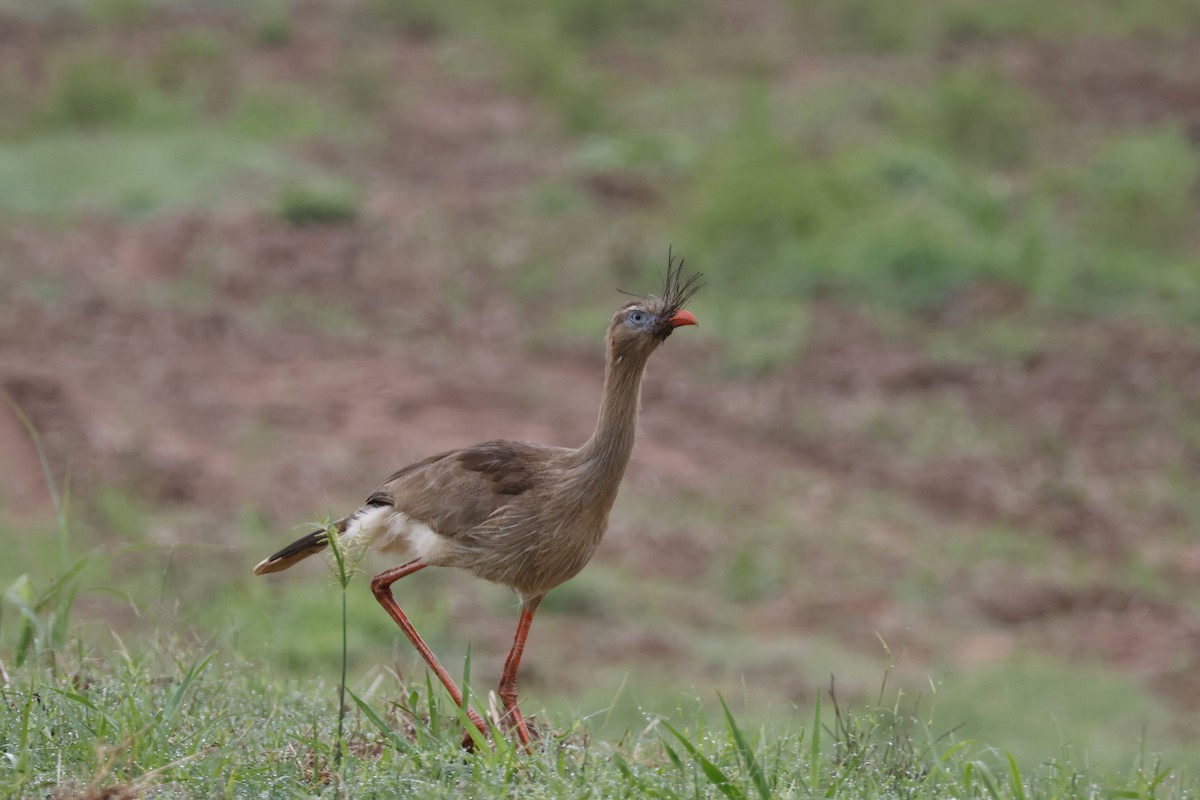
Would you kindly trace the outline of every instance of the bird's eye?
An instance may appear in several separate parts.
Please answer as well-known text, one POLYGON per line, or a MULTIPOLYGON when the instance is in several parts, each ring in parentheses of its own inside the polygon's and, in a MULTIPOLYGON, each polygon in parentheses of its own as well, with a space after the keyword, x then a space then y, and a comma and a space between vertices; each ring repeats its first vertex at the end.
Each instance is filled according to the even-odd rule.
POLYGON ((646 324, 649 320, 649 314, 643 311, 635 309, 629 313, 627 319, 631 324, 639 326, 646 324))

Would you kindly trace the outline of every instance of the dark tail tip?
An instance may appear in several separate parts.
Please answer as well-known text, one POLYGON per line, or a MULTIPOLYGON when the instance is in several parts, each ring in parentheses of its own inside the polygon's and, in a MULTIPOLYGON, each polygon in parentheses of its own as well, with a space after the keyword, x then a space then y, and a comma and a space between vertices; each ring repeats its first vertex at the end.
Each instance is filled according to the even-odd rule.
POLYGON ((253 570, 255 575, 260 575, 280 571, 288 568, 307 557, 325 548, 328 544, 327 529, 319 529, 308 534, 295 541, 269 557, 258 563, 253 570))

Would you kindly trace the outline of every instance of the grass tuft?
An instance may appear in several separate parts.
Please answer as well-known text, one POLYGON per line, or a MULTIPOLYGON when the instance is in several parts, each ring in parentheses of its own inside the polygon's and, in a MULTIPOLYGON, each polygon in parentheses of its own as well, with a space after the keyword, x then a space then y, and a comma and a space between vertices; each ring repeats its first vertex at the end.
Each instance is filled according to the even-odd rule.
POLYGON ((65 65, 52 86, 41 114, 43 125, 50 127, 81 128, 96 128, 113 126, 128 122, 138 113, 142 89, 135 80, 129 68, 123 61, 104 54, 79 56, 65 65))
POLYGON ((995 69, 967 68, 954 71, 939 80, 934 87, 934 112, 931 119, 936 133, 951 151, 991 168, 1008 169, 1023 166, 1032 156, 1035 109, 1029 94, 1022 88, 1007 80, 995 69))
POLYGON ((1183 135, 1172 129, 1121 138, 1109 144, 1081 176, 1079 191, 1083 228, 1086 235, 1107 247, 1112 247, 1177 252, 1189 244, 1195 231, 1197 204, 1196 188, 1200 179, 1200 156, 1183 135))
POLYGON ((285 220, 295 226, 344 224, 354 222, 359 216, 359 201, 352 191, 344 187, 305 185, 297 185, 285 189, 281 194, 279 200, 279 214, 285 220))
POLYGON ((446 33, 453 26, 455 13, 453 5, 439 2, 435 0, 368 0, 365 4, 366 15, 372 23, 419 40, 433 39, 446 33))

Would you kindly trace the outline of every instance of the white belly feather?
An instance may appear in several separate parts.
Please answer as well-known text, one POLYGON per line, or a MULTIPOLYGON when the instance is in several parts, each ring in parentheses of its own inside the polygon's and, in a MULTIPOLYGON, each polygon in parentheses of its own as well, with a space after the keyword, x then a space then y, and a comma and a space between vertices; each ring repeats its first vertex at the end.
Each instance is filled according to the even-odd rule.
POLYGON ((355 514, 349 522, 341 540, 347 546, 353 548, 366 548, 372 546, 384 551, 405 552, 430 564, 435 564, 446 549, 447 541, 425 523, 414 520, 406 514, 388 506, 368 506, 355 514))

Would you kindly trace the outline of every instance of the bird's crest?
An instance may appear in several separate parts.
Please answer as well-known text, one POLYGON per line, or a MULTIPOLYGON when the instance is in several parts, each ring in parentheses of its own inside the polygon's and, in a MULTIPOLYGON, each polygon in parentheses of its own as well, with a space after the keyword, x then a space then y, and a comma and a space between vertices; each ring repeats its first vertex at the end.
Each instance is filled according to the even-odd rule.
POLYGON ((705 285, 702 280, 703 274, 698 272, 685 278, 683 272, 685 261, 682 257, 676 259, 669 247, 667 271, 663 279, 663 288, 660 296, 644 295, 618 290, 622 293, 645 300, 656 300, 662 307, 659 314, 668 317, 681 310, 692 297, 705 285))

